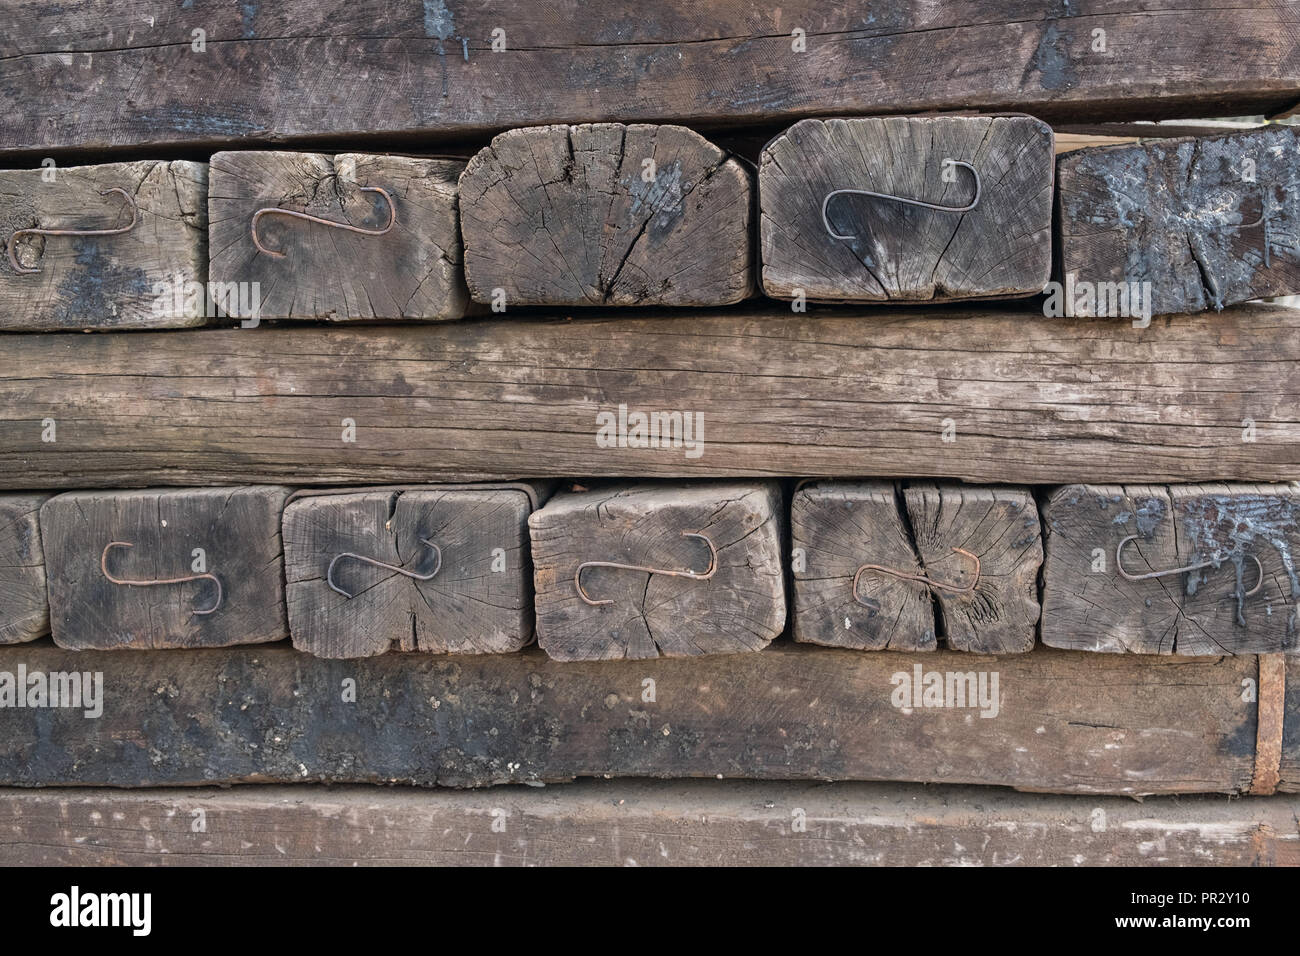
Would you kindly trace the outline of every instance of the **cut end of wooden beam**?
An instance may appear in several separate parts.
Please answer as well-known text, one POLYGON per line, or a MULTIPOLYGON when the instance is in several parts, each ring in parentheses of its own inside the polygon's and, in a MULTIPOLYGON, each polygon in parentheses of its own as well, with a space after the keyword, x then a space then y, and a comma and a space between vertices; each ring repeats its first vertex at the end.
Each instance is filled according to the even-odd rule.
POLYGON ((627 659, 724 654, 761 649, 781 633, 786 621, 785 588, 781 546, 784 508, 780 487, 774 482, 748 484, 714 483, 680 486, 636 485, 558 495, 529 519, 536 587, 538 642, 550 657, 563 661, 627 659))
POLYGON ((775 298, 847 302, 934 301, 1025 296, 1041 292, 1050 277, 1053 168, 1053 133, 1048 125, 1029 116, 984 116, 980 117, 899 117, 803 120, 767 144, 761 156, 759 180, 763 291, 775 298))
POLYGON ((753 292, 753 258, 749 233, 752 187, 749 171, 702 137, 685 127, 607 123, 515 129, 501 134, 471 159, 460 180, 460 202, 467 281, 475 301, 502 312, 516 306, 713 306, 737 303, 753 292))

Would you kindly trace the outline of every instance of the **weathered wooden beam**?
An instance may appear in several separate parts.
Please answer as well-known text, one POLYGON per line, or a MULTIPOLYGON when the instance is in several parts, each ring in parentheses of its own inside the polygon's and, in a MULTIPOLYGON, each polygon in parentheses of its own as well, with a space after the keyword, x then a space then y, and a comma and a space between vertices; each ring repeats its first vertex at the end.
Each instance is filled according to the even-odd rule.
MULTIPOLYGON (((930 655, 869 653, 777 643, 756 654, 560 664, 536 648, 513 654, 455 657, 400 653, 349 661, 312 659, 286 645, 134 654, 63 650, 38 642, 0 650, 0 696, 20 678, 73 672, 102 675, 99 717, 86 717, 86 700, 63 700, 55 707, 0 707, 0 784, 150 786, 255 782, 395 782, 465 786, 597 776, 903 780, 983 784, 1080 793, 1242 792, 1255 777, 1257 663, 1253 657, 1198 658, 1087 654, 1040 648, 1029 654, 989 657, 940 651, 930 655)), ((1294 740, 1281 758, 1281 790, 1300 787, 1294 740)), ((1300 660, 1292 660, 1286 707, 1294 709, 1300 694, 1300 660)))
POLYGON ((32 640, 49 632, 49 618, 45 566, 39 526, 39 510, 47 495, 0 495, 0 644, 20 643, 32 640))
POLYGON ((207 320, 201 283, 206 275, 207 241, 207 165, 188 161, 139 161, 88 166, 0 171, 0 243, 5 243, 5 254, 0 256, 0 330, 172 328, 202 325, 207 320))
POLYGON ((688 485, 619 485, 599 490, 559 494, 529 518, 535 580, 538 642, 551 658, 562 661, 632 659, 720 654, 760 650, 784 630, 786 621, 785 572, 781 553, 785 520, 783 495, 777 482, 688 485))
POLYGON ((1300 18, 1288 3, 1244 8, 1214 0, 1190 8, 1176 0, 1155 0, 1139 10, 1107 0, 1076 0, 1050 9, 1030 0, 958 0, 941 4, 893 1, 865 13, 854 7, 800 0, 774 7, 738 0, 700 6, 691 0, 645 5, 632 3, 538 5, 517 0, 437 0, 407 7, 351 0, 301 0, 241 9, 213 0, 142 13, 132 0, 85 4, 85 16, 70 16, 65 8, 16 7, 0 16, 0 57, 10 63, 0 84, 0 150, 18 151, 189 143, 284 142, 325 135, 387 139, 404 134, 463 136, 512 126, 599 121, 726 123, 832 115, 964 109, 1027 111, 1048 119, 1090 120, 1271 113, 1300 101, 1300 64, 1292 38, 1300 18))
POLYGON ((1050 279, 1054 161, 1052 129, 1029 116, 885 117, 801 121, 766 145, 759 164, 760 225, 763 291, 776 298, 858 302, 1021 297, 1039 293, 1050 279))
POLYGON ((304 484, 498 479, 522 475, 616 477, 915 476, 993 483, 1236 480, 1292 481, 1300 472, 1300 311, 1276 306, 1244 306, 1216 315, 1178 317, 1135 330, 1127 323, 1046 318, 1003 308, 966 312, 869 309, 814 310, 806 315, 772 306, 690 316, 638 315, 586 319, 520 318, 388 328, 269 328, 102 335, 25 335, 6 338, 0 377, 0 488, 51 488, 264 481, 304 484), (694 448, 647 440, 617 422, 657 412, 704 424, 694 448), (42 442, 43 420, 58 420, 58 443, 42 442))
POLYGON ((1300 589, 1294 558, 1300 541, 1300 486, 1218 484, 1177 486, 1069 486, 1055 490, 1044 506, 1046 534, 1042 636, 1044 644, 1073 649, 1168 654, 1253 654, 1292 651, 1300 646, 1296 620, 1300 589))
POLYGON ((394 649, 446 654, 499 653, 517 650, 533 641, 533 593, 527 527, 535 492, 522 486, 514 489, 400 488, 295 496, 284 510, 283 531, 289 626, 294 646, 321 657, 344 658, 373 656, 394 649))
POLYGON ((755 288, 751 235, 752 177, 745 167, 698 134, 681 126, 587 124, 523 128, 500 134, 470 160, 459 182, 466 279, 474 298, 500 312, 514 306, 545 305, 574 306, 613 305, 712 306, 738 303, 755 288))
POLYGON ((287 637, 280 519, 289 488, 259 487, 71 493, 50 498, 41 508, 41 532, 45 550, 53 640, 62 647, 73 649, 142 649, 216 647, 283 640, 287 637))
POLYGON ((328 155, 277 151, 218 152, 211 159, 208 205, 211 227, 209 278, 219 292, 234 282, 241 303, 256 297, 257 317, 268 319, 399 319, 439 320, 463 317, 469 300, 463 276, 455 181, 465 165, 456 161, 359 154, 328 155), (334 228, 266 210, 281 209, 347 225, 349 229, 334 228))
POLYGON ((68 789, 0 791, 0 857, 17 866, 294 864, 720 866, 828 865, 1231 866, 1300 865, 1300 837, 1294 823, 1300 803, 1290 795, 1231 802, 1219 797, 1152 798, 1140 803, 1124 797, 1079 798, 970 787, 856 783, 825 784, 727 781, 592 781, 549 788, 416 792, 404 788, 271 786, 220 790, 201 788, 142 791, 68 789))
POLYGON ((1062 289, 1055 301, 1057 310, 1083 316, 1125 316, 1144 321, 1155 315, 1215 309, 1257 298, 1300 292, 1300 259, 1295 254, 1295 232, 1300 226, 1300 128, 1273 126, 1251 131, 1079 150, 1058 160, 1058 208, 1062 289))
POLYGON ((1038 578, 1042 549, 1037 506, 1028 488, 972 487, 919 483, 900 488, 889 482, 821 482, 801 487, 792 497, 791 518, 794 619, 793 636, 798 641, 858 649, 935 650, 941 634, 948 649, 1000 654, 1029 651, 1035 644, 1039 614, 1038 578))

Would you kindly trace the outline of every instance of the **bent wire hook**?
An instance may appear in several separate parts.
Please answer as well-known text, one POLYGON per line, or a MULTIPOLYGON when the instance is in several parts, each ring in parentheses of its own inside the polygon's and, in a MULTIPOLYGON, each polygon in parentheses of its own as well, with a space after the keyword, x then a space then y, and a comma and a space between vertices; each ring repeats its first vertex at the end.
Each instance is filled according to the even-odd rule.
POLYGON ((253 242, 257 249, 266 255, 278 258, 285 258, 285 253, 266 248, 262 243, 258 234, 258 223, 264 216, 277 215, 303 220, 341 230, 368 236, 381 236, 391 230, 396 220, 395 205, 391 196, 386 190, 380 187, 360 187, 360 192, 372 192, 383 196, 389 211, 389 221, 382 229, 371 229, 326 219, 302 212, 276 207, 263 207, 255 212, 251 221, 250 230, 253 242))
POLYGON ((402 575, 409 578, 421 581, 431 580, 439 572, 441 565, 441 552, 438 546, 426 538, 419 538, 420 542, 433 550, 436 560, 434 569, 426 574, 421 574, 363 555, 351 552, 341 553, 335 556, 328 567, 326 579, 329 588, 351 600, 355 595, 338 586, 333 579, 334 570, 339 561, 345 558, 349 558, 402 575))
POLYGON ((585 569, 593 567, 601 567, 642 572, 674 577, 684 577, 696 580, 708 580, 716 573, 718 551, 709 537, 701 533, 691 532, 682 532, 683 537, 695 538, 704 541, 710 550, 710 559, 708 568, 704 571, 666 569, 611 561, 587 561, 579 565, 574 576, 574 584, 581 599, 590 606, 609 605, 615 603, 612 599, 595 600, 591 598, 582 585, 581 576, 585 569))
POLYGON ((216 600, 210 608, 203 610, 193 610, 192 615, 199 616, 211 614, 220 608, 223 598, 222 584, 214 574, 206 573, 163 579, 124 579, 115 577, 107 569, 107 556, 110 550, 116 547, 133 548, 132 542, 111 541, 105 547, 101 555, 101 570, 105 578, 116 585, 137 586, 145 587, 150 586, 178 584, 199 580, 209 580, 216 586, 216 600))
POLYGON ((850 240, 858 237, 851 235, 841 235, 835 232, 828 219, 828 207, 831 200, 838 195, 858 195, 900 203, 943 212, 964 213, 975 209, 981 199, 982 183, 978 172, 972 164, 962 161, 951 160, 952 164, 968 169, 974 179, 975 191, 973 199, 965 206, 952 206, 927 202, 874 191, 853 188, 837 189, 827 193, 823 201, 821 212, 824 226, 828 234, 834 238, 842 240, 850 240))

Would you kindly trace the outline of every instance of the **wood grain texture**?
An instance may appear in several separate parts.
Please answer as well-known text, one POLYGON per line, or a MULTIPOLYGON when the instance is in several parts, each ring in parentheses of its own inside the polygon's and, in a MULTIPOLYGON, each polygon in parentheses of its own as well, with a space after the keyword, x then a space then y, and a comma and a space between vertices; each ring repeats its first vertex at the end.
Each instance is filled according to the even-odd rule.
POLYGON ((956 0, 939 4, 898 0, 864 9, 800 0, 775 7, 746 0, 701 4, 683 0, 647 7, 624 0, 595 7, 570 0, 545 6, 514 0, 438 0, 399 7, 373 2, 305 0, 241 7, 205 0, 172 9, 138 0, 77 0, 55 8, 15 7, 0 18, 0 57, 13 61, 0 82, 0 149, 16 151, 187 143, 288 142, 314 136, 474 135, 513 126, 594 121, 682 122, 697 125, 834 115, 955 109, 1016 110, 1072 121, 1270 114, 1300 101, 1300 64, 1293 40, 1300 14, 1285 3, 1245 8, 1211 0, 1154 0, 1138 10, 1123 0, 1075 0, 1046 4, 1024 0, 956 0), (506 50, 491 52, 492 30, 504 30, 506 50), (195 28, 206 30, 204 52, 192 49, 195 28), (1094 48, 1099 28, 1109 38, 1104 51, 1094 48), (795 29, 805 33, 804 52, 796 52, 795 29))
POLYGON ((62 648, 107 650, 216 647, 287 639, 280 519, 288 488, 260 487, 70 493, 49 499, 41 508, 41 528, 46 560, 53 638, 62 648), (212 577, 192 581, 138 586, 110 581, 165 581, 202 573, 212 577))
POLYGON ((529 518, 535 582, 538 644, 554 659, 562 661, 636 659, 730 653, 760 650, 784 630, 786 619, 784 567, 781 554, 785 503, 776 482, 758 483, 710 483, 683 486, 634 485, 558 495, 529 518), (607 562, 707 575, 707 579, 610 567, 581 567, 588 562, 607 562), (581 572, 581 586, 595 605, 581 599, 576 576, 581 572))
POLYGON ((507 308, 518 305, 635 305, 702 306, 734 304, 749 295, 754 285, 750 227, 752 184, 748 170, 695 132, 680 126, 591 124, 523 128, 502 133, 470 160, 460 180, 466 278, 475 301, 507 308))
POLYGON ((789 299, 801 295, 815 301, 951 300, 1026 296, 1040 292, 1051 276, 1053 140, 1050 126, 1029 116, 975 117, 885 117, 801 121, 765 146, 759 163, 760 226, 763 291, 770 296, 789 299), (973 209, 963 212, 933 210, 876 197, 833 193, 844 189, 863 190, 941 206, 973 209))
MULTIPOLYGON (((1150 313, 1155 315, 1215 309, 1257 298, 1300 292, 1300 260, 1295 255, 1300 227, 1300 172, 1294 158, 1300 150, 1300 129, 1274 126, 1254 131, 1080 150, 1058 160, 1061 279, 1069 274, 1086 283, 1150 283, 1150 313)), ((1098 295, 1097 302, 1074 307, 1078 315, 1116 314, 1098 295)))
POLYGON ((526 525, 531 506, 523 491, 430 489, 313 496, 291 502, 285 510, 283 524, 289 626, 295 647, 325 658, 371 657, 391 649, 445 654, 500 653, 518 650, 533 640, 532 578, 526 525), (421 581, 353 558, 339 558, 347 552, 433 578, 421 581), (334 568, 334 584, 349 594, 340 594, 328 584, 331 564, 334 568))
POLYGON ((1107 320, 1050 319, 1003 308, 973 312, 959 322, 943 310, 816 310, 797 316, 777 306, 704 315, 522 319, 385 328, 271 328, 103 335, 23 335, 5 340, 7 363, 0 372, 0 488, 57 488, 270 481, 298 484, 495 479, 523 475, 565 477, 932 477, 991 483, 1235 480, 1288 481, 1300 473, 1300 312, 1277 306, 1243 306, 1224 313, 1159 320, 1146 330, 1107 320), (704 417, 702 454, 692 459, 679 448, 598 446, 599 415, 615 414, 620 403, 640 410, 694 412, 704 417), (41 442, 41 420, 60 419, 58 445, 41 442), (356 422, 355 442, 345 442, 344 418, 356 422), (1243 441, 1246 419, 1255 422, 1254 442, 1243 441))
POLYGON ((1069 486, 1056 490, 1044 505, 1046 536, 1042 638, 1045 644, 1073 649, 1166 654, 1255 654, 1294 651, 1300 644, 1296 621, 1300 590, 1295 568, 1295 549, 1300 540, 1300 489, 1295 485, 1212 484, 1181 486, 1069 486), (1134 581, 1120 573, 1120 557, 1128 574, 1136 576, 1210 563, 1206 568, 1134 581), (1134 536, 1117 558, 1120 543, 1134 536))
POLYGON ((72 790, 0 791, 0 859, 18 866, 150 865, 162 866, 337 865, 518 866, 771 866, 792 865, 965 866, 1247 866, 1300 865, 1300 838, 1294 822, 1300 803, 1289 795, 1231 802, 1218 797, 1151 798, 1141 803, 1122 797, 1075 798, 982 788, 859 783, 821 784, 720 781, 579 781, 561 787, 449 792, 366 787, 280 787, 130 791, 72 790), (201 810, 206 832, 193 832, 201 810))
MULTIPOLYGON (((130 654, 63 650, 38 642, 0 650, 0 671, 102 671, 104 709, 98 720, 69 708, 0 708, 0 784, 152 786, 264 782, 383 782, 469 786, 601 776, 847 780, 866 779, 969 783, 1080 793, 1242 792, 1253 778, 1256 703, 1243 693, 1243 680, 1256 678, 1255 659, 1098 655, 1047 649, 999 658, 944 652, 927 655, 858 652, 778 643, 756 654, 614 662, 558 663, 536 648, 515 654, 454 657, 401 653, 350 661, 312 659, 285 645, 130 654), (892 701, 923 660, 926 673, 998 676, 997 716, 983 719, 977 707, 897 706, 892 701), (346 702, 347 680, 355 682, 355 702, 346 702)), ((1288 681, 1290 713, 1300 681, 1288 681)), ((1294 788, 1296 777, 1284 775, 1283 789, 1294 788)))
POLYGON ((23 643, 49 633, 49 616, 44 559, 39 526, 39 510, 47 495, 0 495, 0 644, 23 643))
POLYGON ((140 161, 50 169, 0 170, 0 242, 8 243, 15 232, 26 229, 97 230, 124 228, 132 223, 132 205, 120 194, 106 191, 121 188, 135 203, 135 225, 127 232, 104 236, 20 236, 13 242, 14 254, 23 269, 39 269, 35 274, 19 274, 5 255, 0 255, 0 329, 26 330, 153 328, 189 327, 205 324, 206 311, 202 297, 193 293, 205 279, 207 254, 206 163, 140 161))
POLYGON ((211 226, 210 281, 259 283, 262 319, 392 320, 442 320, 463 317, 469 300, 463 277, 455 181, 465 166, 461 162, 382 155, 242 151, 216 153, 212 158, 208 204, 211 226), (271 214, 260 219, 257 228, 262 245, 283 258, 258 251, 251 234, 252 219, 260 208, 283 208, 370 230, 383 230, 390 220, 389 202, 382 194, 360 191, 364 188, 383 189, 392 200, 393 228, 383 235, 369 236, 271 214))
POLYGON ((998 654, 1029 651, 1035 644, 1039 614, 1038 575, 1042 552, 1037 506, 1029 489, 1000 487, 966 488, 954 485, 820 482, 797 490, 791 505, 792 546, 797 549, 793 567, 795 613, 793 635, 796 641, 862 649, 935 650, 940 636, 948 649, 998 654), (935 586, 902 578, 899 574, 927 577, 935 586), (975 557, 958 554, 959 547, 975 557))

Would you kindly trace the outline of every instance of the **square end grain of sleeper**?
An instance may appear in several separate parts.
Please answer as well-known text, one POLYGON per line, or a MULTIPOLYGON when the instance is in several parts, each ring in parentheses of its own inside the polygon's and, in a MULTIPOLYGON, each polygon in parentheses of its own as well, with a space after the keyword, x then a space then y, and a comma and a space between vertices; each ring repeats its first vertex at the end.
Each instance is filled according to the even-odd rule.
POLYGON ((284 151, 238 151, 213 154, 208 206, 211 223, 210 280, 214 283, 259 283, 261 319, 448 320, 463 317, 469 300, 462 273, 456 182, 465 164, 459 161, 359 154, 328 155, 284 151), (253 235, 253 217, 266 208, 279 208, 366 230, 367 234, 273 213, 258 217, 256 244, 253 235))
POLYGON ((538 643, 552 659, 564 661, 676 657, 760 650, 782 632, 786 619, 783 565, 780 552, 783 535, 783 498, 775 482, 683 485, 634 485, 558 495, 529 518, 535 579, 538 643), (654 573, 609 564, 658 569, 654 573), (578 591, 577 574, 587 599, 578 591))
POLYGON ((47 569, 52 630, 55 643, 70 650, 222 647, 287 639, 280 520, 289 489, 272 486, 251 487, 68 493, 50 499, 42 506, 40 519, 47 569))
POLYGON ((1300 128, 1273 125, 1260 130, 1206 137, 1184 137, 1127 145, 1083 149, 1062 155, 1058 161, 1061 279, 1066 296, 1074 289, 1069 315, 1149 314, 1130 307, 1122 313, 1100 287, 1142 294, 1151 315, 1217 310, 1247 300, 1300 292, 1300 259, 1295 254, 1297 230, 1300 226, 1300 128))
POLYGON ((890 482, 818 482, 800 487, 793 496, 791 511, 794 593, 794 637, 797 641, 864 650, 936 650, 940 631, 949 649, 995 654, 1024 652, 1033 649, 1039 616, 1038 576, 1043 554, 1037 505, 1028 488, 914 484, 902 489, 890 482), (921 576, 938 583, 934 586, 898 575, 921 576))
POLYGON ((695 132, 680 126, 604 123, 517 129, 500 134, 470 160, 459 182, 466 276, 474 301, 499 306, 713 306, 737 303, 754 291, 751 233, 752 176, 741 164, 695 132))
POLYGON ((1054 491, 1043 508, 1046 536, 1042 638, 1047 645, 1078 650, 1188 655, 1259 654, 1294 651, 1297 647, 1297 603, 1300 599, 1295 556, 1300 545, 1300 484, 1200 484, 1196 485, 1070 485, 1054 491))
POLYGON ((47 495, 0 495, 0 645, 21 643, 36 639, 49 632, 49 617, 44 559, 39 527, 39 510, 47 495))
POLYGON ((200 326, 206 321, 201 297, 192 294, 205 275, 207 252, 207 164, 185 161, 142 161, 35 170, 0 170, 0 239, 13 254, 0 255, 0 329, 43 331, 75 329, 166 328, 200 326), (45 235, 32 230, 112 231, 101 235, 45 235))
POLYGON ((425 490, 379 489, 358 493, 311 496, 292 501, 286 508, 283 521, 289 624, 294 647, 324 658, 372 657, 393 649, 441 654, 505 653, 519 650, 532 641, 533 617, 531 570, 526 523, 532 509, 528 493, 517 489, 431 489, 425 490))
POLYGON ((761 153, 759 175, 762 288, 769 297, 833 302, 942 301, 1025 296, 1040 293, 1050 278, 1052 197, 1054 168, 1052 129, 1040 120, 1021 115, 968 117, 898 117, 803 120, 770 141, 761 153), (959 210, 939 210, 844 190, 867 191, 959 210))

